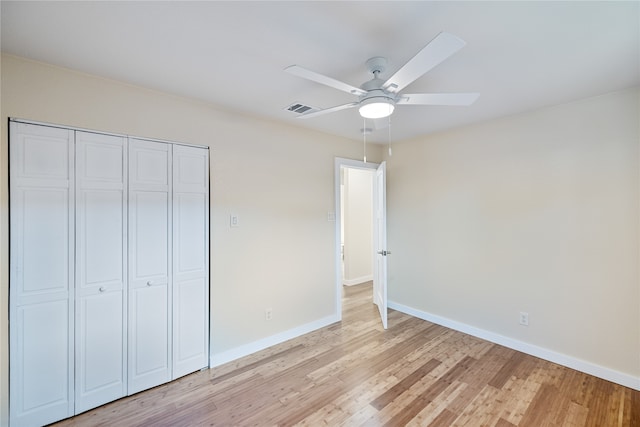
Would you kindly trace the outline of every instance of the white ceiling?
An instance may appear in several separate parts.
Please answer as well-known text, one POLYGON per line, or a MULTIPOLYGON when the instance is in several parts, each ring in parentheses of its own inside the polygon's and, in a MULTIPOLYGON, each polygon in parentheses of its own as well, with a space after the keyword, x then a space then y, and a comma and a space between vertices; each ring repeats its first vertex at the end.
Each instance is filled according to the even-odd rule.
MULTIPOLYGON (((392 141, 400 140, 455 127, 640 85, 640 2, 628 2, 314 2, 182 2, 114 2, 30 2, 1 1, 1 46, 5 52, 200 100, 233 110, 360 140, 363 122, 355 108, 303 121, 283 108, 298 101, 321 109, 356 100, 352 95, 282 72, 287 65, 297 64, 356 86, 371 78, 363 63, 372 56, 386 56, 390 62, 386 78, 406 62, 442 30, 465 39, 467 46, 406 88, 404 92, 480 92, 480 99, 470 107, 398 106, 392 117, 392 141)), ((368 137, 370 141, 387 142, 388 132, 380 129, 368 137)))

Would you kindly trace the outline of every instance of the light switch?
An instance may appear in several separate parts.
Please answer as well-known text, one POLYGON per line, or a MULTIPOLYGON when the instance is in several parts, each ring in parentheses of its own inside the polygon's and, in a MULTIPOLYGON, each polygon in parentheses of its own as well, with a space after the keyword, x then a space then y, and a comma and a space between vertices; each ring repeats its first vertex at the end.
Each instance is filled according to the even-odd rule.
POLYGON ((336 220, 336 217, 335 212, 329 211, 327 213, 327 221, 328 221, 332 222, 336 220))
POLYGON ((231 214, 230 217, 230 227, 239 227, 239 219, 237 215, 233 214, 231 214))

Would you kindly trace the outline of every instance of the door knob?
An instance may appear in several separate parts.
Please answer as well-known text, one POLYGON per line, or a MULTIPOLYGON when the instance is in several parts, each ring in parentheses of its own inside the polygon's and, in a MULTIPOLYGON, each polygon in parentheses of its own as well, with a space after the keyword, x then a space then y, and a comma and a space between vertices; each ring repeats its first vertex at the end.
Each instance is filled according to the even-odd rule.
POLYGON ((153 281, 147 281, 147 286, 152 286, 153 285, 153 281))
POLYGON ((104 292, 106 291, 106 287, 105 286, 101 286, 99 289, 99 292, 104 292))
POLYGON ((386 256, 391 254, 391 252, 390 251, 382 250, 383 251, 378 251, 377 253, 383 256, 386 256))

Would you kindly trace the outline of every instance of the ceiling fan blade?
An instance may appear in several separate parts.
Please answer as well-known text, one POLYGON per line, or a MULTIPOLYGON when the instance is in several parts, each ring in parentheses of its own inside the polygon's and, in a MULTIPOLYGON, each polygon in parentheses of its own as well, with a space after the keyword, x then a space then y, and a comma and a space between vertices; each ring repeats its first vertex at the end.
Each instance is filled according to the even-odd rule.
POLYGON ((419 94, 403 94, 395 104, 414 105, 434 105, 457 106, 468 106, 474 103, 480 95, 479 93, 423 93, 419 94))
POLYGON ((449 33, 441 32, 420 51, 383 84, 383 88, 391 92, 397 93, 421 76, 445 60, 466 45, 465 41, 449 33))
POLYGON ((329 77, 304 68, 297 65, 292 65, 285 68, 284 71, 297 76, 346 92, 358 96, 366 94, 366 91, 356 87, 329 77))
POLYGON ((344 104, 329 108, 316 111, 309 113, 301 114, 296 118, 301 119, 311 118, 338 111, 355 107, 359 105, 359 102, 351 102, 353 103, 344 104))

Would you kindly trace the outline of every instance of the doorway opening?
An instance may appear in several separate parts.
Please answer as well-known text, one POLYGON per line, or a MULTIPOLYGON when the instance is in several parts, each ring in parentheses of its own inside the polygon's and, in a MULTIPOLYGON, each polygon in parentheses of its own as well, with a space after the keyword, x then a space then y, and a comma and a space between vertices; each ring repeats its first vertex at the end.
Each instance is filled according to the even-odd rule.
POLYGON ((372 288, 371 292, 367 291, 367 297, 378 306, 383 327, 387 328, 386 287, 386 243, 386 215, 384 191, 386 170, 384 162, 380 165, 353 160, 337 158, 335 164, 336 204, 336 304, 338 317, 342 320, 342 296, 351 286, 365 289, 372 288))
POLYGON ((349 167, 341 167, 341 210, 340 214, 341 232, 342 282, 343 286, 350 286, 362 284, 373 280, 373 266, 374 260, 373 253, 373 200, 374 170, 349 167))

